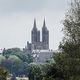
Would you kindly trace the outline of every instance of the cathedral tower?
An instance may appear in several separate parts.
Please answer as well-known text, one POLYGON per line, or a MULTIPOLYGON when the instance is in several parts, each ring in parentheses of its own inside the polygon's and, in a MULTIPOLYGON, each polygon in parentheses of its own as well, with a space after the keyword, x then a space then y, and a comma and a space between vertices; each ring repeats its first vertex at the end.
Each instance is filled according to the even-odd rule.
POLYGON ((49 32, 46 26, 45 21, 44 19, 44 21, 42 29, 42 41, 40 41, 40 31, 37 29, 36 24, 36 20, 34 20, 34 24, 33 28, 31 32, 31 38, 32 48, 33 50, 37 49, 42 50, 48 50, 49 48, 49 32))
POLYGON ((34 20, 34 24, 31 34, 31 39, 33 40, 31 40, 33 44, 39 42, 40 42, 40 31, 37 29, 36 24, 36 20, 34 20))
POLYGON ((49 49, 49 32, 46 26, 45 21, 45 19, 43 24, 42 31, 42 42, 44 45, 44 49, 49 49))
POLYGON ((36 20, 34 20, 34 24, 31 34, 31 40, 33 44, 37 42, 37 29, 36 24, 36 20))

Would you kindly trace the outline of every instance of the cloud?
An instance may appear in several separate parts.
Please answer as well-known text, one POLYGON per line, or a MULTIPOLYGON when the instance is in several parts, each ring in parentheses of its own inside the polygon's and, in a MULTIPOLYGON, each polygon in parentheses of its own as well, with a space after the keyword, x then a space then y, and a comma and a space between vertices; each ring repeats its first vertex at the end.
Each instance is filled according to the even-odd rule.
POLYGON ((66 0, 60 0, 62 1, 56 0, 0 0, 0 13, 4 13, 15 12, 33 12, 43 10, 43 9, 48 10, 63 10, 66 4, 66 0))
POLYGON ((69 1, 65 0, 46 0, 46 4, 45 5, 47 6, 44 6, 48 9, 57 11, 55 10, 57 10, 61 11, 65 9, 67 6, 67 2, 69 1))
POLYGON ((0 12, 9 12, 22 11, 32 11, 39 10, 43 8, 44 1, 42 0, 0 0, 0 12))

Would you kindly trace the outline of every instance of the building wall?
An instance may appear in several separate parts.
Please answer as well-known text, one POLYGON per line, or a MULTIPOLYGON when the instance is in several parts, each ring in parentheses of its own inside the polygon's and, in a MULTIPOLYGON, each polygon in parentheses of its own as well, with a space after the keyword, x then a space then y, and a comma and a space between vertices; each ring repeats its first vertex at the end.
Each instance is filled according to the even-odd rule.
POLYGON ((53 51, 46 50, 42 50, 38 51, 34 50, 32 54, 33 54, 34 60, 34 62, 40 63, 44 63, 45 62, 48 60, 50 60, 53 55, 53 51))

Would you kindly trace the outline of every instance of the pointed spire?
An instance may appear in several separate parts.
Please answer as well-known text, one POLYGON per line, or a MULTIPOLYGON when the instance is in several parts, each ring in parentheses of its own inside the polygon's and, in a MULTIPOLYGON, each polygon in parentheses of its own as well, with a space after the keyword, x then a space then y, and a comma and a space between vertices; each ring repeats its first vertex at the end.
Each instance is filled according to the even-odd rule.
POLYGON ((47 31, 46 23, 45 22, 45 17, 44 19, 43 26, 42 30, 47 31))
POLYGON ((33 31, 37 30, 36 23, 36 19, 34 19, 34 23, 32 31, 33 31))
POLYGON ((45 17, 44 20, 43 27, 46 27, 45 21, 45 17))
POLYGON ((36 29, 36 19, 34 19, 34 26, 36 29))

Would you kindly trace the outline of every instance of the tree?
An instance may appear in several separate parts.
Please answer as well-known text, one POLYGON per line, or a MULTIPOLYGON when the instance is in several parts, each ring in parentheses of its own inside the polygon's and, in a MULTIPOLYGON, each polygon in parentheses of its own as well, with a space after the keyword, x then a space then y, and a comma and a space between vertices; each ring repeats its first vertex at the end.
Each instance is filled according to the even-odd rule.
POLYGON ((55 54, 54 58, 56 63, 56 68, 62 72, 64 77, 64 80, 79 80, 80 78, 80 0, 73 0, 75 1, 71 2, 71 6, 66 15, 64 22, 63 21, 64 28, 63 30, 65 35, 63 41, 60 43, 59 48, 60 52, 56 54, 55 54))
POLYGON ((64 80, 63 74, 61 70, 56 67, 55 63, 51 62, 48 62, 42 65, 41 66, 42 73, 43 79, 41 80, 64 80))
POLYGON ((5 56, 13 55, 17 53, 21 53, 23 52, 19 49, 21 48, 15 48, 5 49, 5 47, 2 53, 4 56, 5 56))
POLYGON ((71 6, 67 13, 66 13, 64 22, 63 23, 64 27, 63 31, 64 30, 65 37, 67 41, 70 41, 74 43, 80 44, 80 0, 73 0, 73 2, 71 2, 71 6))
POLYGON ((0 68, 0 80, 6 80, 7 78, 8 72, 4 69, 1 67, 0 68))
POLYGON ((15 53, 16 56, 20 58, 23 62, 27 62, 28 64, 32 62, 33 62, 33 56, 31 54, 19 53, 15 53))
POLYGON ((24 62, 23 64, 22 60, 20 60, 17 56, 13 55, 10 55, 8 58, 2 61, 1 60, 1 64, 6 70, 7 68, 8 72, 12 74, 15 73, 16 75, 23 74, 24 66, 24 62))
POLYGON ((11 74, 15 73, 15 75, 27 75, 28 71, 28 70, 27 67, 28 69, 28 64, 32 62, 33 62, 33 56, 30 54, 24 53, 24 51, 21 51, 20 48, 13 48, 5 49, 5 47, 2 53, 4 54, 1 56, 0 57, 0 64, 8 70, 11 74))
POLYGON ((33 64, 29 64, 28 69, 28 74, 29 80, 42 80, 41 70, 40 66, 35 63, 31 63, 33 64))

